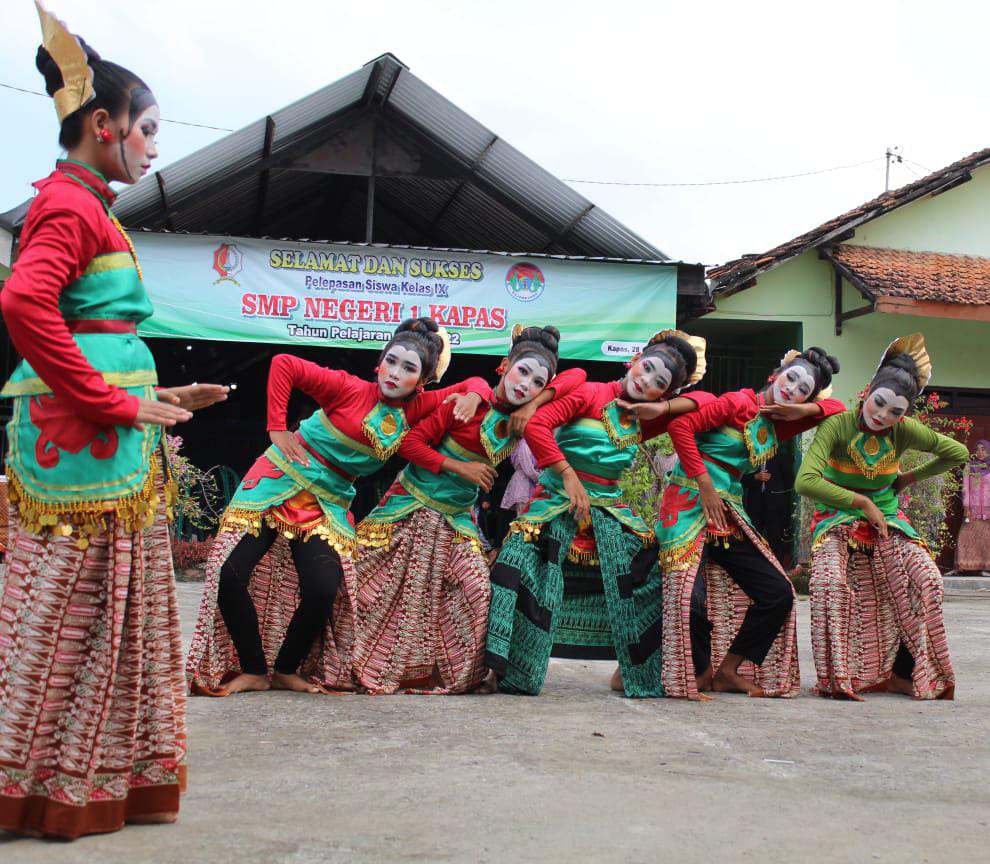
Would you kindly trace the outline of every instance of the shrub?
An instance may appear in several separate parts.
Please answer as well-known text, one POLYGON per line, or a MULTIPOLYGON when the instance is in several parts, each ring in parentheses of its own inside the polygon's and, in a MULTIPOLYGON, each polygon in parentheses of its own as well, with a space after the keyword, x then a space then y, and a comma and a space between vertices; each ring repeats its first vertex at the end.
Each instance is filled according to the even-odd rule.
POLYGON ((174 568, 178 571, 203 566, 207 559, 215 536, 209 536, 205 540, 173 538, 171 542, 174 568))

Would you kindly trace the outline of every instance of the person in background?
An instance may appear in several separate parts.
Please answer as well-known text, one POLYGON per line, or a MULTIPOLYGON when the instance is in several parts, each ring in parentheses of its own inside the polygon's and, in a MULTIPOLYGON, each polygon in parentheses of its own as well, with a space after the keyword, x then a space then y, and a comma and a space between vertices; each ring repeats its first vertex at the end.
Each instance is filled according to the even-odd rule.
POLYGON ((963 522, 958 535, 956 551, 956 567, 959 572, 979 572, 986 577, 990 568, 990 441, 982 439, 977 441, 963 474, 962 483, 963 522))

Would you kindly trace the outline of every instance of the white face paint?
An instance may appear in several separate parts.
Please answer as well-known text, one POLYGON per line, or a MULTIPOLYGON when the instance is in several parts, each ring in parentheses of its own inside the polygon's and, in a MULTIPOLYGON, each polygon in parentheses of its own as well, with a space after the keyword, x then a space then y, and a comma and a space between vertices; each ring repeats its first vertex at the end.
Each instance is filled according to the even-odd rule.
POLYGON ((662 398, 669 389, 672 381, 672 373, 660 357, 654 354, 639 359, 631 366, 624 379, 624 388, 627 395, 634 401, 656 401, 662 398))
POLYGON ((509 403, 516 406, 520 406, 529 402, 543 391, 549 382, 550 378, 549 369, 538 358, 531 356, 525 356, 513 363, 503 377, 501 384, 502 394, 509 403))
POLYGON ((774 379, 772 385, 772 393, 773 401, 778 404, 796 404, 805 403, 815 391, 816 384, 813 374, 804 364, 795 363, 782 370, 774 379))
POLYGON ((864 402, 862 412, 864 423, 871 431, 880 432, 893 426, 905 416, 910 406, 907 397, 896 394, 891 388, 882 386, 872 391, 864 402))
POLYGON ((394 345, 388 349, 379 366, 378 373, 378 382, 381 393, 388 399, 401 399, 410 395, 417 387, 421 378, 422 366, 421 359, 415 350, 399 345, 394 345))

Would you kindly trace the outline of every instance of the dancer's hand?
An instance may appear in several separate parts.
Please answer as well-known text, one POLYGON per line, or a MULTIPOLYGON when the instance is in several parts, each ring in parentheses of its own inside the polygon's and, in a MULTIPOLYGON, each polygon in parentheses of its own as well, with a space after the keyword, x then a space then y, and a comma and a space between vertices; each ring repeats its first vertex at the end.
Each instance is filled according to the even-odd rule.
POLYGON ((792 422, 821 414, 821 407, 816 402, 806 402, 804 403, 783 403, 763 404, 759 409, 761 414, 775 420, 786 422, 792 422))
POLYGON ((536 412, 539 406, 533 400, 519 407, 510 415, 509 422, 509 430, 511 435, 517 438, 522 438, 527 424, 536 412))
POLYGON ((565 491, 569 497, 570 503, 569 511, 573 516, 579 527, 581 527, 590 522, 590 501, 587 491, 581 482, 573 468, 567 465, 562 474, 562 479, 565 491))
POLYGON ((462 423, 469 421, 475 414, 481 402, 481 396, 473 392, 460 394, 458 393, 451 393, 444 400, 444 405, 448 402, 455 401, 453 412, 454 419, 462 423))
POLYGON ((717 491, 709 475, 704 473, 697 478, 703 511, 709 526, 722 533, 728 531, 728 517, 726 513, 726 504, 717 491))
POLYGON ((308 467, 310 463, 309 455, 294 433, 283 430, 269 432, 271 441, 285 457, 288 461, 308 467))
POLYGON ((885 516, 871 499, 862 495, 857 495, 854 504, 862 513, 871 526, 883 540, 888 537, 888 528, 885 516))
POLYGON ((230 390, 229 386, 212 384, 201 384, 197 383, 179 387, 161 388, 156 391, 156 395, 159 401, 174 405, 189 411, 195 411, 226 400, 230 390))
POLYGON ((153 399, 138 397, 138 410, 132 425, 134 429, 141 431, 145 430, 145 424, 171 427, 180 422, 188 421, 192 416, 191 412, 180 407, 153 399))
POLYGON ((497 476, 497 470, 490 465, 479 462, 457 462, 456 473, 464 479, 476 485, 486 492, 491 490, 497 476))
POLYGON ((642 421, 654 420, 669 414, 670 408, 669 402, 666 399, 658 402, 631 402, 619 399, 616 403, 619 408, 633 415, 637 420, 642 421))
POLYGON ((772 478, 771 472, 767 471, 765 468, 760 471, 754 474, 754 479, 762 483, 769 482, 772 478))

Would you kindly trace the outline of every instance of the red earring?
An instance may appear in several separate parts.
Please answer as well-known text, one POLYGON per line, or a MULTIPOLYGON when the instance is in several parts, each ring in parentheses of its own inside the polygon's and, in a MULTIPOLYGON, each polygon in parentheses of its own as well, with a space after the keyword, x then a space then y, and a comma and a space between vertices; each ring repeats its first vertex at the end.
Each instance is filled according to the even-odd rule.
POLYGON ((376 376, 379 374, 380 369, 380 365, 376 365, 376 367, 374 367, 373 371, 376 376))
POLYGON ((101 128, 97 134, 97 138, 98 142, 106 144, 112 140, 112 134, 109 129, 101 128))
POLYGON ((495 370, 497 374, 502 375, 505 373, 507 366, 507 358, 503 358, 495 370))

